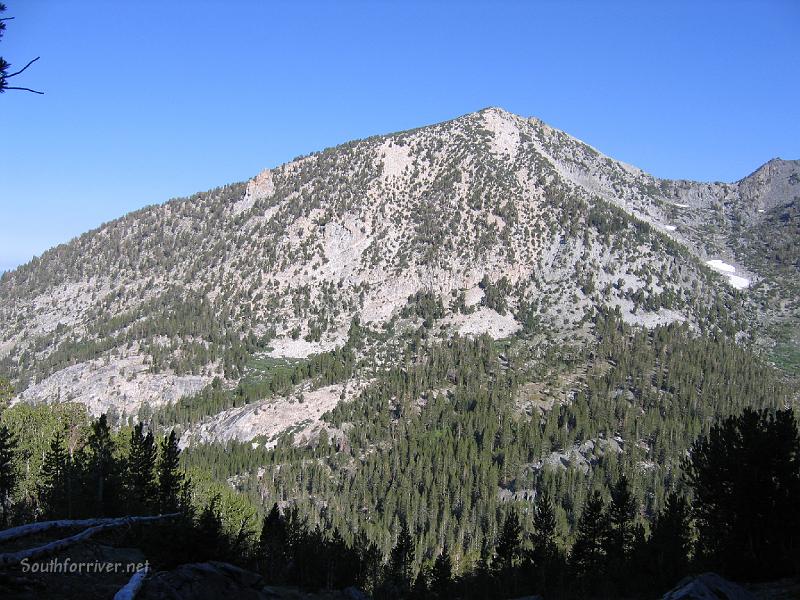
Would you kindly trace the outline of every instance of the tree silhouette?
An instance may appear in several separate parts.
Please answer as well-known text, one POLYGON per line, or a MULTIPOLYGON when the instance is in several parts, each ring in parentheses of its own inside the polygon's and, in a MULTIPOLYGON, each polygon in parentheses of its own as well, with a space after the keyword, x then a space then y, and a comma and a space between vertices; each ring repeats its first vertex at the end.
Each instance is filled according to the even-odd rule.
POLYGON ((666 588, 680 579, 688 570, 691 547, 691 513, 689 504, 685 497, 673 491, 668 497, 664 508, 658 515, 653 524, 651 536, 647 544, 648 550, 649 568, 653 573, 660 587, 666 588))
POLYGON ((71 501, 71 495, 68 488, 71 467, 70 458, 65 447, 63 433, 57 430, 52 438, 49 449, 45 454, 41 469, 39 493, 45 515, 50 518, 72 518, 71 501))
POLYGON ((610 528, 607 549, 608 554, 620 560, 624 559, 632 549, 634 537, 633 523, 636 511, 636 502, 630 489, 630 485, 626 476, 622 474, 611 492, 611 503, 609 507, 609 522, 610 528))
POLYGON ((13 397, 13 388, 8 380, 4 378, 0 377, 0 415, 3 411, 6 407, 7 408, 9 400, 13 397))
POLYGON ((16 439, 5 425, 0 425, 0 528, 7 528, 11 507, 12 495, 16 487, 18 479, 18 474, 15 462, 16 446, 16 439))
POLYGON ((153 434, 151 430, 144 434, 143 423, 138 423, 131 432, 129 454, 127 464, 126 485, 129 496, 128 503, 133 513, 144 513, 156 509, 158 492, 155 481, 157 450, 153 434))
POLYGON ((600 575, 604 570, 606 559, 605 547, 609 532, 605 510, 605 505, 602 495, 599 490, 595 490, 585 506, 577 525, 577 535, 572 550, 571 563, 577 575, 581 577, 600 575))
POLYGON ((452 584, 452 561, 447 547, 445 547, 434 563, 431 580, 431 591, 435 594, 437 598, 446 599, 451 597, 450 592, 452 584))
MULTIPOLYGON (((17 90, 28 91, 37 94, 43 94, 43 92, 26 87, 10 86, 8 81, 12 78, 18 76, 28 69, 34 62, 38 61, 40 57, 37 57, 31 60, 22 68, 14 72, 10 73, 8 71, 11 66, 4 58, 0 57, 0 93, 10 90, 17 90)), ((0 42, 6 29, 6 22, 15 18, 13 17, 0 18, 0 42)), ((6 6, 0 2, 0 16, 6 11, 6 6)))
POLYGON ((518 583, 518 567, 522 554, 522 529, 517 512, 512 508, 507 515, 504 521, 502 530, 496 546, 496 559, 493 565, 501 588, 506 594, 514 594, 518 583))
POLYGON ((693 513, 697 523, 699 557, 712 567, 732 576, 758 578, 789 574, 797 571, 797 558, 800 554, 800 514, 797 509, 797 501, 800 496, 800 435, 793 412, 789 409, 773 412, 745 409, 740 416, 732 416, 713 426, 708 435, 696 440, 684 465, 688 481, 694 490, 693 513))
POLYGON ((105 413, 93 423, 87 444, 90 454, 87 475, 95 508, 93 512, 100 515, 107 516, 119 511, 120 476, 118 463, 115 457, 115 445, 112 439, 109 425, 105 413))
POLYGON ((559 567, 562 561, 557 544, 557 528, 556 517, 552 501, 547 493, 543 492, 538 497, 533 517, 534 530, 532 536, 533 547, 530 553, 533 581, 537 583, 543 591, 547 591, 551 582, 556 581, 559 575, 559 567))
POLYGON ((286 549, 287 537, 286 524, 276 502, 270 511, 264 519, 259 539, 258 546, 259 561, 262 565, 262 572, 268 583, 279 583, 283 581, 287 565, 286 549))
POLYGON ((161 444, 161 454, 158 469, 158 493, 159 509, 162 514, 178 511, 181 506, 181 493, 183 485, 183 474, 179 471, 180 453, 176 432, 172 430, 169 435, 164 437, 161 444))
POLYGON ((395 545, 391 551, 386 569, 386 574, 384 586, 388 588, 402 597, 410 591, 412 583, 415 554, 414 542, 412 538, 407 524, 403 522, 395 545))

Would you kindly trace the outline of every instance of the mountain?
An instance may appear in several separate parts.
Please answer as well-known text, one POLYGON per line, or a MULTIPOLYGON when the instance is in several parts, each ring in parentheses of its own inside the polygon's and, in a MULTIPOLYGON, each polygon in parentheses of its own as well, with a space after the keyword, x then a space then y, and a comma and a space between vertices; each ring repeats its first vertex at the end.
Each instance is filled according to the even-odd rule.
POLYGON ((666 589, 690 570, 686 550, 695 542, 693 570, 704 571, 718 559, 725 575, 760 578, 793 574, 782 540, 794 544, 798 392, 800 357, 798 231, 800 162, 774 159, 735 184, 658 180, 540 122, 490 108, 430 127, 357 141, 294 160, 244 182, 143 209, 97 228, 0 278, 0 433, 15 444, 20 481, 11 499, 13 518, 122 516, 155 484, 166 489, 143 507, 182 506, 189 519, 160 535, 142 534, 140 543, 163 564, 223 559, 259 568, 274 583, 324 587, 360 583, 377 598, 404 597, 411 585, 424 597, 428 578, 445 598, 449 571, 459 574, 463 597, 519 597, 522 591, 607 589, 609 596, 666 589), (5 409, 8 377, 14 385, 12 408, 5 409), (702 521, 706 509, 722 520, 702 521))
POLYGON ((617 310, 624 323, 647 327, 683 321, 702 334, 720 332, 774 351, 788 371, 796 367, 798 301, 797 206, 800 195, 800 161, 772 160, 744 179, 732 184, 661 180, 606 156, 586 144, 537 120, 490 108, 445 123, 349 143, 303 157, 239 183, 136 211, 53 249, 0 279, 0 370, 14 381, 20 402, 78 401, 97 414, 110 411, 118 421, 166 410, 181 398, 205 397, 202 411, 191 419, 195 440, 273 438, 290 429, 311 432, 322 414, 359 392, 400 354, 404 335, 444 341, 455 335, 528 336, 542 353, 561 344, 593 340, 593 317, 617 310), (300 385, 302 366, 348 348, 355 331, 365 340, 352 359, 351 376, 312 390, 300 385), (238 390, 237 398, 212 402, 215 391, 238 390))

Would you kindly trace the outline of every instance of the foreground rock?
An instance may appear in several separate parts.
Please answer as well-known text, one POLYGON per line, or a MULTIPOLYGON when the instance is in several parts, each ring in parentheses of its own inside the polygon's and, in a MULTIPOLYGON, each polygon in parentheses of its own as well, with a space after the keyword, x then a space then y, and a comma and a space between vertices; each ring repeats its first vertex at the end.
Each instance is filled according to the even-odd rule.
POLYGON ((315 593, 307 593, 296 589, 273 586, 266 586, 262 577, 256 573, 248 571, 227 563, 212 561, 204 563, 185 564, 171 571, 156 573, 146 580, 135 600, 216 600, 225 598, 243 600, 366 600, 366 595, 354 588, 349 588, 343 591, 335 591, 315 593))
POLYGON ((663 600, 756 600, 755 596, 740 586, 725 579, 714 573, 706 573, 692 578, 685 578, 672 590, 663 596, 663 600))

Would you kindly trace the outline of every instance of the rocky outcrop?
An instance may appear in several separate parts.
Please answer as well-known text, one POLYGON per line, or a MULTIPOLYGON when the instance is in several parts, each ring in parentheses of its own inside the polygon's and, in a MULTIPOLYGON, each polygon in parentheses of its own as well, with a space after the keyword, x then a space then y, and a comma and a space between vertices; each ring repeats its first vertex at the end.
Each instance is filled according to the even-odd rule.
POLYGON ((663 596, 663 600, 756 600, 755 596, 742 587, 714 573, 705 573, 698 576, 684 579, 672 590, 663 596))
POLYGON ((296 588, 275 586, 266 586, 261 576, 256 573, 226 563, 211 561, 211 562, 187 564, 170 571, 156 573, 146 580, 135 600, 218 600, 222 599, 251 600, 368 600, 368 597, 356 588, 348 588, 342 591, 305 592, 296 588))
POLYGON ((243 600, 264 600, 271 597, 263 593, 264 583, 260 575, 226 563, 218 562, 208 562, 182 565, 173 570, 156 573, 146 580, 137 596, 137 600, 218 600, 224 598, 235 598, 243 600))

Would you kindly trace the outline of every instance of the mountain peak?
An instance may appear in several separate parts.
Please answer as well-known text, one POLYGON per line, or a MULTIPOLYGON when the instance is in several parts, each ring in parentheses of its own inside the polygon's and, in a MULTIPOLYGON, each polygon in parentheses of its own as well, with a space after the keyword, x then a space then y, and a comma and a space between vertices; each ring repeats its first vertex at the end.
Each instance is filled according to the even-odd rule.
MULTIPOLYGON (((719 204, 723 193, 764 197, 765 185, 729 189, 688 182, 665 182, 611 159, 562 131, 494 106, 440 124, 344 144, 262 172, 246 183, 232 185, 132 213, 58 248, 0 280, 0 360, 25 390, 23 398, 78 398, 99 411, 114 405, 131 415, 146 401, 155 406, 200 389, 218 376, 232 384, 242 374, 242 345, 268 339, 271 357, 302 358, 343 346, 354 319, 371 329, 402 327, 416 314, 435 327, 430 334, 512 336, 530 321, 557 336, 591 320, 596 311, 616 310, 629 323, 648 325, 699 320, 692 306, 731 291, 703 271, 705 259, 736 260, 705 245, 701 210, 719 204), (221 319, 230 330, 183 331, 171 314, 193 314, 204 326, 221 319), (92 347, 99 332, 113 329, 124 344, 92 347), (193 354, 186 356, 176 349, 186 346, 193 354)), ((779 198, 782 187, 768 192, 779 198)))

